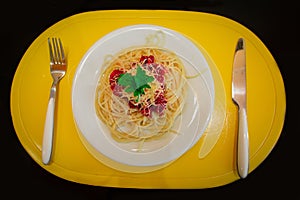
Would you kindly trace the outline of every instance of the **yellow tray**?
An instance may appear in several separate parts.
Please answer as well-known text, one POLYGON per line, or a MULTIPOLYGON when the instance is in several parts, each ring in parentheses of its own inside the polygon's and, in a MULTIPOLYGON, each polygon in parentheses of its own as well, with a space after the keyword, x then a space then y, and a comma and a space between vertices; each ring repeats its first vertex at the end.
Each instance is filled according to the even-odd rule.
POLYGON ((75 15, 58 22, 42 33, 30 46, 20 62, 14 77, 11 90, 11 114, 17 135, 24 148, 33 159, 44 169, 57 176, 67 180, 83 184, 100 186, 130 188, 210 188, 228 184, 238 179, 235 162, 237 119, 237 109, 231 99, 231 75, 233 56, 237 38, 244 37, 247 45, 248 115, 250 147, 250 172, 260 165, 269 154, 279 138, 284 122, 286 107, 285 91, 283 81, 277 65, 271 54, 258 37, 245 27, 235 21, 219 16, 200 12, 153 10, 111 10, 89 12, 75 15), (224 111, 218 112, 215 108, 212 124, 221 118, 222 126, 210 136, 205 134, 192 148, 181 157, 168 165, 156 170, 151 170, 138 173, 121 171, 111 168, 104 162, 99 162, 90 152, 89 148, 79 136, 72 114, 71 99, 71 92, 73 76, 81 59, 90 46, 104 35, 118 28, 135 24, 150 24, 162 26, 178 31, 192 40, 201 47, 211 61, 211 66, 215 81, 217 101, 215 105, 224 105, 224 111), (69 63, 67 75, 60 83, 58 102, 57 124, 53 157, 53 162, 46 166, 41 163, 41 148, 44 122, 50 87, 52 81, 49 71, 49 60, 47 38, 53 36, 60 36, 65 44, 69 63), (219 117, 217 113, 225 114, 219 117))

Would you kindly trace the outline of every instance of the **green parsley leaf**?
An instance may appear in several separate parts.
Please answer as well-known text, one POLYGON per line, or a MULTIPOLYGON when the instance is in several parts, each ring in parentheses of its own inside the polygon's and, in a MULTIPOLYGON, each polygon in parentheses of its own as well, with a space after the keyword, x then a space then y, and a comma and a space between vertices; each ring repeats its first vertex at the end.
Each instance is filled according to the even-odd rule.
POLYGON ((134 92, 136 90, 136 86, 134 78, 130 73, 127 73, 123 74, 120 78, 119 76, 118 83, 118 84, 125 87, 125 91, 128 93, 134 92))
POLYGON ((155 79, 151 76, 148 76, 144 70, 139 66, 137 68, 136 75, 134 76, 133 77, 130 73, 126 73, 119 77, 118 80, 118 84, 125 87, 125 92, 129 93, 133 92, 134 94, 134 96, 138 96, 137 102, 138 100, 140 95, 145 94, 144 91, 145 88, 151 88, 149 84, 147 84, 151 82, 155 79))
POLYGON ((146 75, 146 73, 139 65, 137 68, 136 76, 134 76, 134 79, 136 84, 136 88, 140 88, 141 86, 146 85, 150 82, 151 82, 155 79, 151 76, 146 75))

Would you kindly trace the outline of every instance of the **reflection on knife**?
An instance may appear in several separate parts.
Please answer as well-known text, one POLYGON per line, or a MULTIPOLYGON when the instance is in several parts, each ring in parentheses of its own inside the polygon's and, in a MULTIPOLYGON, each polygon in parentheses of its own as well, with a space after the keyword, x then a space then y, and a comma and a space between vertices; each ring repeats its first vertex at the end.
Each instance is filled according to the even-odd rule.
POLYGON ((237 43, 235 51, 234 59, 233 63, 232 82, 232 98, 234 102, 238 107, 238 132, 237 155, 237 163, 238 173, 241 178, 245 178, 248 174, 249 164, 249 150, 248 127, 247 117, 246 94, 246 61, 245 42, 243 38, 240 38, 237 43))

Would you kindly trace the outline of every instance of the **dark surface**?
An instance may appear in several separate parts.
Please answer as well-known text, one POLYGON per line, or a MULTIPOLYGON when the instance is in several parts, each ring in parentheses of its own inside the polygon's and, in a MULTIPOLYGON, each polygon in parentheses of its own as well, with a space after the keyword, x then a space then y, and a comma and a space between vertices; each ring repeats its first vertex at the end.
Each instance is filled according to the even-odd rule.
POLYGON ((230 0, 176 0, 146 1, 140 4, 136 1, 80 0, 43 0, 35 2, 31 0, 11 1, 1 5, 1 66, 0 80, 1 88, 0 112, 1 116, 0 142, 1 162, 1 189, 0 198, 15 199, 19 196, 26 199, 57 198, 67 197, 69 199, 137 199, 141 200, 150 199, 177 199, 194 197, 199 199, 235 198, 248 197, 246 198, 270 199, 283 194, 285 198, 292 197, 297 198, 297 187, 299 175, 298 162, 299 154, 299 120, 297 98, 293 97, 297 94, 297 87, 296 78, 299 66, 299 19, 299 7, 297 1, 257 0, 248 1, 230 0), (71 15, 83 12, 97 10, 110 10, 112 9, 152 9, 185 10, 197 11, 218 14, 234 20, 244 25, 258 36, 271 52, 278 65, 285 83, 287 103, 286 121, 280 138, 267 159, 246 178, 221 187, 206 189, 182 190, 154 190, 109 188, 84 185, 67 181, 51 174, 42 168, 28 155, 19 141, 13 127, 10 112, 10 89, 15 71, 23 55, 35 38, 53 24, 71 15))

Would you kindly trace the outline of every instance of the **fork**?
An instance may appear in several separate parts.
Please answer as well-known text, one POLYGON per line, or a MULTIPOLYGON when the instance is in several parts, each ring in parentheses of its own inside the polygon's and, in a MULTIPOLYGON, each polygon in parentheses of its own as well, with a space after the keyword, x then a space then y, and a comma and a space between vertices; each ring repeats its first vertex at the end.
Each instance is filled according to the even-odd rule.
POLYGON ((50 57, 50 72, 53 80, 52 85, 50 91, 50 95, 47 110, 45 123, 44 127, 44 131, 42 149, 42 162, 46 165, 50 164, 51 159, 53 144, 54 131, 55 123, 55 115, 56 99, 56 95, 59 83, 61 79, 65 76, 66 72, 67 65, 65 55, 64 49, 60 38, 48 38, 48 42, 50 57))

